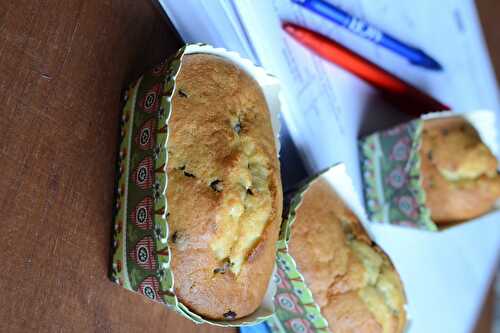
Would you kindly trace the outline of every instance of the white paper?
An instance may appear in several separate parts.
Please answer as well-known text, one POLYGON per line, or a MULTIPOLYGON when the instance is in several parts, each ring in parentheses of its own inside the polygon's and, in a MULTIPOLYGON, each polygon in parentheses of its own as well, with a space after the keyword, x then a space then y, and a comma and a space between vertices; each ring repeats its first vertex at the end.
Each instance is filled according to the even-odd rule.
MULTIPOLYGON (((399 38, 420 48, 438 60, 444 67, 444 71, 437 72, 410 65, 406 60, 357 36, 286 0, 160 0, 169 16, 185 40, 191 42, 205 42, 237 51, 264 67, 282 81, 288 111, 283 114, 286 124, 310 171, 316 172, 338 162, 344 162, 360 197, 362 192, 358 161, 357 139, 360 133, 366 133, 403 120, 405 116, 397 112, 380 100, 372 88, 347 72, 317 57, 286 35, 280 28, 281 20, 289 20, 325 34, 430 94, 460 113, 480 109, 494 110, 500 116, 498 90, 481 32, 473 0, 426 0, 412 1, 390 0, 330 0, 335 4, 399 38)), ((441 233, 432 233, 372 224, 372 230, 378 243, 387 251, 399 269, 407 291, 412 320, 409 332, 471 332, 498 258, 500 243, 500 212, 441 233)))

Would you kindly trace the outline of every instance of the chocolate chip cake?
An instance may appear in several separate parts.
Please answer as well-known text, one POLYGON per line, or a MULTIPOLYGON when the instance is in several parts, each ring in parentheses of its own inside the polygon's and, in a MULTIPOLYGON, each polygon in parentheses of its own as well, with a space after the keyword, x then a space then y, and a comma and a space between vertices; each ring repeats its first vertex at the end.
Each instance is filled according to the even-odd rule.
POLYGON ((497 170, 498 164, 496 158, 482 141, 476 130, 465 120, 459 117, 434 119, 425 121, 422 136, 422 145, 420 150, 422 179, 426 195, 426 206, 430 209, 432 220, 439 224, 462 221, 476 217, 489 211, 500 197, 500 177, 497 170))
POLYGON ((175 291, 180 300, 193 311, 209 319, 232 320, 251 314, 261 303, 271 277, 275 261, 275 244, 278 238, 282 209, 282 191, 275 139, 265 98, 257 82, 243 70, 229 61, 217 56, 206 54, 191 54, 185 56, 177 81, 172 112, 169 124, 170 132, 168 142, 168 183, 167 187, 168 217, 175 291))
POLYGON ((357 218, 342 201, 325 180, 321 179, 314 182, 305 194, 302 202, 297 211, 296 219, 292 227, 292 233, 289 245, 289 250, 313 295, 314 301, 320 306, 323 316, 327 319, 331 331, 339 333, 402 333, 406 324, 405 297, 403 287, 398 274, 386 254, 377 246, 370 239, 357 218))

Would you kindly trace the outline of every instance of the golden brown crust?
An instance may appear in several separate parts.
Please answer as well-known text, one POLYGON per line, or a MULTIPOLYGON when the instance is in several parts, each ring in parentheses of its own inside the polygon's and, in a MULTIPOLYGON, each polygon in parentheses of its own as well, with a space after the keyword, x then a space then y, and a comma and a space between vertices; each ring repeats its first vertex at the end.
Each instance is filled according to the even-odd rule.
POLYGON ((439 224, 459 221, 474 218, 491 210, 496 201, 500 196, 500 177, 497 173, 497 160, 481 140, 478 134, 472 126, 460 117, 425 120, 422 138, 422 144, 420 152, 423 184, 426 194, 426 205, 430 210, 433 221, 439 224))
POLYGON ((373 244, 358 220, 326 182, 320 179, 312 184, 304 196, 304 200, 298 209, 296 219, 292 227, 292 234, 289 246, 290 251, 313 294, 315 301, 335 332, 343 333, 352 332, 371 332, 397 333, 402 332, 406 323, 405 300, 403 288, 398 275, 390 261, 380 248, 373 244))
POLYGON ((167 198, 169 210, 170 241, 175 291, 181 301, 196 313, 212 319, 228 319, 241 318, 254 312, 263 299, 275 263, 275 245, 278 235, 281 218, 282 198, 279 166, 269 112, 263 94, 258 85, 250 76, 233 64, 217 56, 196 54, 185 56, 177 82, 170 124, 167 198))

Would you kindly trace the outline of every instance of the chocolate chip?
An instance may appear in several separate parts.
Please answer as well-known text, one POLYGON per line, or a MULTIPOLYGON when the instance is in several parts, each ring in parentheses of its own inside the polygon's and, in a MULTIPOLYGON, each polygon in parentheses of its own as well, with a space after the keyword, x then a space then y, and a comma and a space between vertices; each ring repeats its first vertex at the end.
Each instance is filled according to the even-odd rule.
POLYGON ((176 247, 175 248, 179 251, 185 251, 189 245, 189 241, 188 234, 182 230, 180 231, 175 231, 170 238, 171 245, 176 247))
POLYGON ((215 180, 210 183, 210 187, 215 191, 217 192, 221 192, 223 189, 222 182, 219 180, 215 180))
POLYGON ((233 127, 234 131, 238 134, 240 134, 241 130, 241 124, 239 120, 233 127))
POLYGON ((250 195, 254 195, 253 190, 252 192, 251 188, 248 188, 246 191, 247 194, 250 195))
POLYGON ((184 176, 189 177, 193 177, 194 179, 195 175, 187 171, 184 170, 186 170, 186 166, 184 165, 176 168, 179 169, 177 170, 183 171, 184 175, 184 176))
POLYGON ((214 274, 219 274, 217 273, 224 274, 226 271, 225 267, 222 267, 214 269, 214 274))
POLYGON ((181 97, 186 98, 188 97, 188 94, 184 91, 181 89, 180 90, 179 88, 178 93, 181 97))
POLYGON ((194 178, 195 176, 195 175, 190 173, 186 171, 184 171, 184 175, 187 177, 189 177, 194 178))
POLYGON ((236 318, 237 314, 234 312, 230 310, 229 311, 223 314, 224 318, 230 320, 232 320, 236 318))
POLYGON ((444 128, 446 129, 442 129, 441 132, 443 136, 447 136, 449 133, 448 129, 444 128))
POLYGON ((429 150, 427 156, 430 161, 432 161, 433 157, 433 155, 432 150, 429 150))
POLYGON ((221 273, 219 274, 223 274, 226 273, 229 269, 230 267, 234 265, 234 263, 231 263, 230 259, 229 258, 225 258, 223 261, 223 266, 214 269, 214 274, 221 273))
POLYGON ((179 235, 178 231, 176 231, 172 234, 171 238, 171 242, 175 244, 178 239, 179 235))
POLYGON ((465 132, 465 126, 462 125, 462 127, 461 125, 459 129, 461 132, 465 132))

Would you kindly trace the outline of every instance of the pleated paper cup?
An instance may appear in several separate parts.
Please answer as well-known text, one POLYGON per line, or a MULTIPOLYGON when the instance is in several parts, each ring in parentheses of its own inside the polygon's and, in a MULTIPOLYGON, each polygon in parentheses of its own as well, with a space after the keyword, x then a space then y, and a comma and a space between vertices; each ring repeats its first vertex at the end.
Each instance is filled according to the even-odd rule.
POLYGON ((356 216, 363 226, 369 237, 373 239, 369 229, 369 223, 366 217, 365 211, 356 193, 351 179, 347 173, 346 166, 341 163, 333 166, 307 180, 295 189, 293 189, 286 195, 284 219, 278 245, 278 263, 275 278, 278 285, 275 300, 276 314, 266 322, 273 333, 298 332, 335 332, 335 326, 329 327, 328 322, 321 312, 320 308, 314 299, 313 295, 293 258, 288 252, 288 244, 291 238, 297 212, 300 208, 305 194, 316 181, 324 180, 342 200, 346 205, 356 216))
POLYGON ((420 151, 424 121, 432 119, 461 118, 465 120, 475 128, 483 141, 498 159, 499 153, 498 137, 495 125, 495 113, 486 109, 461 114, 449 112, 430 113, 410 122, 385 130, 377 132, 361 139, 359 143, 360 151, 360 159, 364 189, 365 205, 370 221, 377 223, 389 224, 431 231, 437 231, 442 230, 432 221, 430 211, 426 204, 426 194, 422 184, 420 151))
POLYGON ((230 61, 251 76, 260 86, 263 92, 271 115, 272 127, 275 134, 276 146, 279 152, 279 117, 282 107, 278 80, 236 53, 204 44, 191 44, 183 47, 172 57, 146 73, 130 86, 125 97, 126 103, 123 109, 116 190, 115 225, 113 233, 111 279, 126 289, 136 292, 152 300, 163 304, 196 323, 207 323, 222 326, 237 326, 254 324, 269 318, 274 312, 273 298, 276 288, 274 281, 270 279, 266 294, 259 308, 252 314, 237 320, 208 320, 192 311, 178 299, 175 293, 175 276, 170 266, 172 254, 168 242, 169 237, 168 208, 166 193, 168 182, 167 166, 168 162, 168 151, 169 121, 172 111, 172 98, 176 92, 176 78, 183 64, 184 55, 198 53, 215 55, 230 61))

